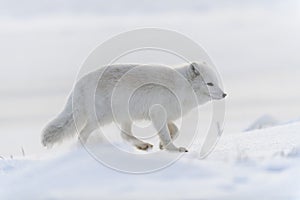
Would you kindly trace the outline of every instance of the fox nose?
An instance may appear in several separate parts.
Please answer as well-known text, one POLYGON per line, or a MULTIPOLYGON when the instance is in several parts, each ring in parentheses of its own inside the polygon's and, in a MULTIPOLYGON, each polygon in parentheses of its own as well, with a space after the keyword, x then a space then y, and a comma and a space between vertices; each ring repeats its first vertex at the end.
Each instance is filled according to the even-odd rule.
POLYGON ((226 93, 223 93, 222 97, 224 98, 228 95, 226 93))

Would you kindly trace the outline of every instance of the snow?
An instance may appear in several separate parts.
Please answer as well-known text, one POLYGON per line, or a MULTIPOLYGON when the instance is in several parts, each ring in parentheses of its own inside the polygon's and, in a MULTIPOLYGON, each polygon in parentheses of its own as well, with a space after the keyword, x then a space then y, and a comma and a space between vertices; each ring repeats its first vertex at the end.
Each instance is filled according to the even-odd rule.
MULTIPOLYGON (((242 133, 223 135, 219 143, 210 156, 203 160, 197 159, 197 154, 193 149, 172 165, 156 172, 144 174, 137 174, 123 173, 109 168, 98 162, 82 148, 74 148, 59 154, 54 157, 48 157, 55 152, 51 150, 40 158, 24 157, 16 159, 0 159, 0 199, 120 199, 134 199, 138 198, 147 199, 263 199, 300 199, 300 193, 300 133, 300 122, 242 133)), ((163 152, 155 159, 166 159, 167 152, 163 152)), ((130 163, 140 165, 150 162, 156 162, 153 160, 130 163)), ((107 146, 103 145, 107 153, 110 152, 107 146)))
POLYGON ((245 131, 250 131, 252 130, 265 128, 274 126, 275 125, 279 124, 277 120, 273 117, 269 115, 263 115, 250 125, 245 131))

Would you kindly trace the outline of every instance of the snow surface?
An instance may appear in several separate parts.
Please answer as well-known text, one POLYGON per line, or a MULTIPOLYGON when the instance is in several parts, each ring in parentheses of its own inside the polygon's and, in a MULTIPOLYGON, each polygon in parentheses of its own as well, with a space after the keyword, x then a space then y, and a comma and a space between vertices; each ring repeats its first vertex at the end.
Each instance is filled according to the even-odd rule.
MULTIPOLYGON (((74 149, 60 154, 53 158, 47 158, 51 152, 39 159, 26 157, 15 159, 0 159, 0 199, 267 199, 300 199, 300 122, 244 133, 224 135, 211 155, 203 160, 197 159, 197 153, 192 150, 172 165, 156 172, 145 174, 131 174, 118 172, 102 165, 94 159, 83 149, 74 149)), ((166 159, 163 155, 156 159, 166 159)), ((141 165, 137 162, 132 164, 141 165)), ((148 160, 151 162, 156 160, 148 160)))
POLYGON ((270 127, 274 126, 279 124, 278 120, 277 120, 273 117, 269 115, 263 115, 250 125, 245 131, 249 131, 259 129, 270 127))

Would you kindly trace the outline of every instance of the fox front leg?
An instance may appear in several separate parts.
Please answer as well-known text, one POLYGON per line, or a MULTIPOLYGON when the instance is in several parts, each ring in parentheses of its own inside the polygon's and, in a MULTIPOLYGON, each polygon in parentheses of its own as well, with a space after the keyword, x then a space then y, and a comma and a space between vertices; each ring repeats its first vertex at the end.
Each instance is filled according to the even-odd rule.
MULTIPOLYGON (((174 141, 177 137, 179 135, 179 131, 177 127, 173 122, 169 122, 168 125, 167 124, 169 130, 172 141, 174 141)), ((164 148, 162 142, 159 143, 159 148, 162 150, 164 148)))
MULTIPOLYGON (((150 116, 153 124, 155 128, 158 132, 159 137, 163 148, 169 151, 178 152, 188 152, 186 148, 182 147, 176 147, 173 143, 167 123, 166 124, 167 118, 166 113, 163 107, 159 105, 155 105, 157 106, 153 106, 150 111, 150 116)), ((171 126, 171 129, 175 127, 171 126)))

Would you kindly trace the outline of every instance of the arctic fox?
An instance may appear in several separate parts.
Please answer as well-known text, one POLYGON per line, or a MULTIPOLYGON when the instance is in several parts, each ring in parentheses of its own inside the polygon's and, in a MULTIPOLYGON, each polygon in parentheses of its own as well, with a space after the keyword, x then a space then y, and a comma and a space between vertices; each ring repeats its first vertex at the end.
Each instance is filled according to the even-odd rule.
POLYGON ((61 142, 64 138, 74 135, 78 132, 78 139, 84 144, 92 132, 97 129, 99 125, 104 125, 115 121, 120 126, 122 138, 141 150, 151 149, 153 145, 140 140, 133 135, 131 129, 132 122, 135 120, 150 120, 157 131, 160 139, 160 148, 170 151, 181 152, 187 152, 187 148, 174 146, 173 142, 179 131, 173 121, 183 116, 194 108, 211 100, 219 100, 225 98, 226 94, 221 89, 216 75, 210 66, 204 62, 192 62, 172 68, 162 65, 122 64, 110 65, 89 73, 80 79, 75 85, 62 112, 44 128, 42 135, 42 144, 50 148, 54 143, 61 142))

